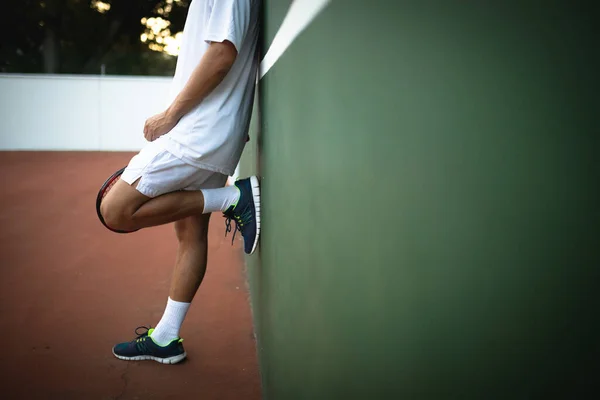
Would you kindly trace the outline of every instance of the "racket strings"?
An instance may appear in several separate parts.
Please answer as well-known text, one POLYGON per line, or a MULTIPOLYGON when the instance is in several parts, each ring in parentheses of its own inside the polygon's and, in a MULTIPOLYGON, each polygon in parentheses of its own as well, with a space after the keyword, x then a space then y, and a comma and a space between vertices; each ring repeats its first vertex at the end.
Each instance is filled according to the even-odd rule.
POLYGON ((105 227, 111 231, 118 233, 130 233, 136 231, 125 231, 115 230, 109 227, 105 222, 101 212, 101 203, 108 193, 120 178, 125 169, 125 167, 117 171, 107 179, 100 189, 97 196, 96 201, 96 209, 97 215, 100 221, 105 227))
POLYGON ((117 177, 111 181, 107 186, 103 192, 102 198, 104 198, 112 188, 118 180, 119 177, 117 177))

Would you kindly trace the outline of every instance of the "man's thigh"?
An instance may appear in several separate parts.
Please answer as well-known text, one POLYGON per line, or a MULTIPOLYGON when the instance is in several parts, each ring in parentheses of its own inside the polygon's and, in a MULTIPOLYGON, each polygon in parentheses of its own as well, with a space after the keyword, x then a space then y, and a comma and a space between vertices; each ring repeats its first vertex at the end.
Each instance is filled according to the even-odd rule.
POLYGON ((114 185, 103 200, 102 199, 103 210, 109 208, 114 211, 117 209, 120 214, 131 215, 145 203, 151 199, 151 198, 139 192, 136 188, 139 182, 139 179, 131 184, 127 183, 121 179, 114 184, 114 185))
POLYGON ((184 163, 166 151, 155 141, 150 143, 131 159, 120 178, 102 201, 101 209, 103 214, 108 213, 119 215, 131 215, 145 203, 151 199, 158 196, 183 189, 188 182, 195 180, 194 175, 198 173, 198 169, 184 163))
POLYGON ((150 143, 131 159, 121 177, 121 181, 135 187, 137 191, 149 198, 153 198, 164 194, 182 190, 205 175, 208 176, 209 172, 201 170, 184 162, 162 148, 160 144, 160 140, 150 143))

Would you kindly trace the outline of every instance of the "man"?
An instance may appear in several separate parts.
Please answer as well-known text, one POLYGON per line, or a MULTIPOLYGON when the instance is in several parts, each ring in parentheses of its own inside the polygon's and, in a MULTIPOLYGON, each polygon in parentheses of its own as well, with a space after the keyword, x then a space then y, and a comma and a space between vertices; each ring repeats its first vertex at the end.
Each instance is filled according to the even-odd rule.
POLYGON ((232 219, 244 238, 245 253, 251 254, 257 246, 260 226, 260 198, 258 180, 254 177, 238 181, 232 186, 224 187, 228 177, 233 174, 246 142, 252 110, 258 63, 257 45, 259 32, 258 24, 260 0, 192 0, 188 11, 169 104, 165 111, 148 119, 145 124, 144 135, 150 143, 131 160, 123 175, 103 201, 101 211, 106 224, 114 229, 129 231, 174 222, 179 248, 166 309, 156 328, 140 333, 134 341, 117 344, 112 351, 117 358, 128 360, 153 360, 168 364, 178 363, 186 357, 179 331, 191 302, 204 276, 207 259, 207 235, 210 213, 222 211, 228 219, 227 231, 232 219))

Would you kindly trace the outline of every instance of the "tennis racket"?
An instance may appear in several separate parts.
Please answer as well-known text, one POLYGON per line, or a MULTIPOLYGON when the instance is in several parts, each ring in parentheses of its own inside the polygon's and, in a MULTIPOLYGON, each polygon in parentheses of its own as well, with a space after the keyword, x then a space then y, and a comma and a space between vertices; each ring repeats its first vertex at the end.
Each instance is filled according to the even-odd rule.
POLYGON ((104 183, 101 187, 98 193, 96 201, 96 209, 98 217, 101 223, 108 229, 113 232, 120 233, 130 233, 135 231, 126 231, 116 230, 109 227, 105 222, 100 210, 100 207, 103 199, 108 193, 114 185, 120 178, 125 169, 125 166, 111 175, 104 183))

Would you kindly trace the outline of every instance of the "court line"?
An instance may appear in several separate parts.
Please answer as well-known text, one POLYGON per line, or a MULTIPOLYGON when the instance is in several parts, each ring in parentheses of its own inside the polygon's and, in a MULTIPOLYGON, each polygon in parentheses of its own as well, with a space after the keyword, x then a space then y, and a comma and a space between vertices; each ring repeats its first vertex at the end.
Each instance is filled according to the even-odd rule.
POLYGON ((282 23, 260 65, 260 74, 259 78, 261 80, 296 38, 316 17, 332 0, 294 0, 289 9, 287 14, 282 23))

